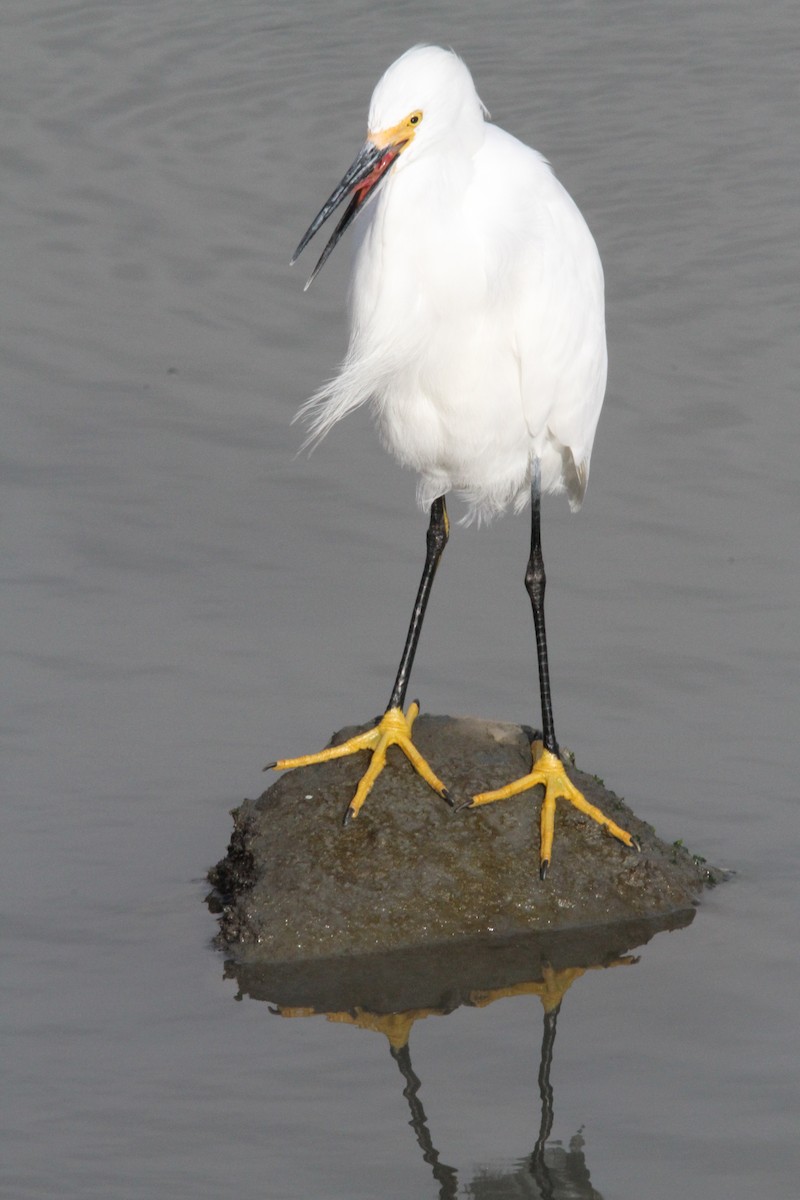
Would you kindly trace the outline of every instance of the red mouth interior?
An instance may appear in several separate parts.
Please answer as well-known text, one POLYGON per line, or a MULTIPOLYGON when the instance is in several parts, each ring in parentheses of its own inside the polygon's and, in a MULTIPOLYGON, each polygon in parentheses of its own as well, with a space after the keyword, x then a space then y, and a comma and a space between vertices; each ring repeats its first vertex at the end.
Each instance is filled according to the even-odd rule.
POLYGON ((363 203, 367 195, 399 155, 401 147, 394 146, 387 149, 370 172, 354 191, 359 204, 363 203))

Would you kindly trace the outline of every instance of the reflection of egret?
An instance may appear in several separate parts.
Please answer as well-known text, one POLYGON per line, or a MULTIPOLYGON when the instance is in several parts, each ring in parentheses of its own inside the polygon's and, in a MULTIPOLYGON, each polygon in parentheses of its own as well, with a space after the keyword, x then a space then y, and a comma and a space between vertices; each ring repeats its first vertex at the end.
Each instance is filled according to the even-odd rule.
MULTIPOLYGON (((567 1147, 548 1143, 554 1120, 554 1097, 550 1078, 558 1017, 565 994, 574 983, 588 971, 635 964, 638 960, 627 954, 607 964, 558 970, 544 964, 541 979, 499 987, 472 990, 463 1002, 481 1009, 501 999, 534 995, 540 999, 545 1014, 538 1072, 538 1084, 541 1106, 538 1132, 533 1151, 510 1170, 479 1169, 464 1192, 478 1200, 500 1200, 511 1195, 532 1200, 602 1200, 591 1184, 580 1133, 574 1136, 567 1147)), ((394 1013, 378 1013, 355 1006, 351 1011, 325 1012, 327 1020, 385 1034, 405 1084, 403 1094, 409 1104, 410 1123, 423 1157, 439 1187, 439 1200, 449 1200, 458 1195, 458 1177, 456 1169, 444 1163, 435 1145, 420 1095, 421 1081, 411 1065, 410 1034, 415 1023, 432 1016, 447 1016, 452 1008, 422 1008, 394 1013)), ((287 1018, 310 1017, 318 1011, 312 1007, 279 1005, 270 1011, 287 1018)))
POLYGON ((479 519, 532 502, 532 537, 525 583, 533 606, 543 723, 543 750, 529 775, 472 799, 477 806, 544 784, 539 867, 543 878, 550 863, 556 798, 565 798, 629 846, 633 838, 586 801, 569 780, 560 757, 553 724, 544 618, 545 577, 540 538, 540 493, 565 491, 573 510, 580 507, 588 481, 590 457, 606 383, 603 275, 597 248, 579 210, 539 154, 488 122, 468 69, 453 53, 424 45, 410 50, 386 70, 371 99, 367 142, 302 239, 297 254, 348 195, 350 200, 312 275, 319 270, 343 232, 374 192, 354 268, 350 346, 342 372, 305 405, 314 442, 350 411, 371 400, 386 444, 402 463, 420 472, 419 499, 430 511, 426 561, 402 659, 386 712, 374 729, 322 753, 277 762, 279 768, 295 767, 369 749, 374 753, 345 818, 354 818, 383 766, 388 745, 398 744, 433 790, 448 799, 445 786, 413 746, 411 728, 419 707, 402 710, 432 581, 450 532, 444 496, 453 489, 466 498, 470 516, 479 519))
POLYGON ((403 1094, 408 1103, 411 1116, 410 1124, 414 1132, 419 1146, 423 1153, 423 1160, 431 1167, 433 1176, 439 1185, 439 1200, 447 1200, 458 1195, 458 1179, 456 1169, 441 1162, 439 1152, 434 1145, 423 1106, 418 1094, 422 1082, 412 1068, 408 1041, 398 1048, 391 1047, 392 1056, 397 1063, 406 1085, 403 1094))

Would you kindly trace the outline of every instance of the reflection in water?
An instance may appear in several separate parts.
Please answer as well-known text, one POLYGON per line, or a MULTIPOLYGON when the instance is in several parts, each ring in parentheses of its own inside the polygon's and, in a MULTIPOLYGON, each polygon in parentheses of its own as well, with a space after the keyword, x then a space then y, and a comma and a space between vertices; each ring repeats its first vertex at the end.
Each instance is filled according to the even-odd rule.
POLYGON ((407 1042, 399 1048, 391 1047, 391 1053, 397 1062, 406 1084, 403 1093, 408 1102, 411 1114, 411 1125, 423 1154, 423 1160, 432 1167, 433 1176, 440 1186, 440 1200, 456 1196, 458 1183, 456 1169, 441 1162, 439 1152, 434 1147, 423 1106, 417 1094, 422 1083, 412 1069, 409 1044, 407 1042))
POLYGON ((512 1170, 500 1172, 482 1171, 466 1186, 466 1194, 484 1200, 506 1200, 526 1198, 533 1200, 602 1200, 601 1194, 592 1186, 584 1152, 584 1141, 580 1131, 572 1137, 567 1148, 559 1144, 547 1145, 554 1119, 554 1097, 550 1076, 560 1004, 550 1010, 545 1006, 544 1027, 538 1076, 541 1110, 539 1133, 532 1153, 512 1170))
MULTIPOLYGON (((558 1016, 565 993, 589 968, 569 968, 557 972, 545 964, 542 968, 542 979, 508 987, 474 992, 465 1003, 480 1008, 511 995, 538 995, 544 1008, 544 1027, 538 1073, 540 1104, 539 1130, 532 1152, 509 1171, 481 1168, 466 1186, 465 1194, 487 1200, 510 1200, 515 1197, 536 1200, 602 1200, 592 1185, 585 1159, 583 1139, 579 1131, 571 1140, 567 1150, 561 1144, 547 1145, 554 1119, 554 1096, 550 1075, 555 1043, 558 1016)), ((428 1016, 446 1015, 446 1010, 420 1009, 404 1013, 380 1014, 363 1011, 326 1013, 329 1020, 383 1033, 389 1041, 391 1055, 397 1063, 405 1082, 403 1094, 408 1103, 411 1116, 410 1123, 423 1156, 439 1186, 439 1200, 447 1200, 458 1195, 457 1169, 442 1162, 440 1152, 435 1145, 419 1093, 422 1085, 412 1066, 410 1046, 410 1031, 415 1022, 428 1016)), ((293 1018, 317 1015, 312 1008, 270 1007, 276 1015, 293 1018)), ((639 960, 627 955, 603 966, 633 965, 639 960)))
POLYGON ((539 1133, 530 1161, 532 1173, 543 1191, 542 1181, 547 1179, 547 1169, 544 1159, 545 1146, 551 1132, 554 1118, 554 1099, 552 1086, 550 1080, 550 1071, 554 1048, 558 1013, 560 1009, 560 1005, 549 1011, 545 1008, 544 1023, 544 1030, 540 1060, 538 1080, 541 1103, 541 1117, 539 1133))
POLYGON ((504 944, 474 941, 457 951, 436 948, 418 952, 294 964, 226 963, 226 974, 238 979, 239 995, 270 1001, 270 1012, 288 1019, 324 1015, 328 1020, 382 1033, 401 1074, 415 1139, 438 1188, 438 1200, 447 1200, 459 1194, 458 1170, 443 1160, 425 1113, 421 1092, 424 1085, 412 1066, 411 1034, 416 1021, 445 1016, 461 1005, 481 1008, 507 997, 537 996, 545 1013, 538 1070, 539 1114, 537 1134, 532 1121, 532 1148, 525 1157, 506 1167, 473 1167, 472 1179, 461 1182, 462 1194, 486 1200, 602 1200, 590 1180, 581 1130, 565 1145, 550 1141, 556 1110, 551 1077, 558 1018, 566 992, 589 971, 633 965, 639 960, 626 952, 663 929, 688 924, 690 913, 656 925, 628 924, 593 931, 594 955, 586 939, 526 937, 504 944))
MULTIPOLYGON (((541 1112, 538 1135, 532 1153, 510 1171, 480 1170, 466 1186, 465 1194, 484 1200, 501 1200, 528 1197, 532 1200, 601 1200, 601 1196, 591 1184, 583 1150, 584 1142, 579 1132, 572 1138, 567 1149, 560 1145, 547 1146, 554 1120, 554 1096, 550 1078, 560 1001, 550 1008, 544 999, 545 1010, 538 1078, 541 1112)), ((390 1049, 406 1083, 403 1093, 409 1104, 412 1127, 425 1162, 431 1166, 434 1179, 439 1185, 439 1200, 447 1200, 458 1195, 458 1176, 455 1168, 443 1163, 433 1141, 419 1093, 421 1081, 412 1068, 409 1043, 390 1049)))

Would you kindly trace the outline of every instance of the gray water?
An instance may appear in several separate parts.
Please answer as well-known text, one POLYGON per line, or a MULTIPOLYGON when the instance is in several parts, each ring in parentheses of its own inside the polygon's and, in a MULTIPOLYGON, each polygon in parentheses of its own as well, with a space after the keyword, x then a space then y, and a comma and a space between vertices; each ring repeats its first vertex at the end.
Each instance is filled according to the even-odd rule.
MULTIPOLYGON (((347 249, 341 246, 309 294, 287 262, 299 236, 362 142, 370 89, 388 62, 420 39, 453 44, 468 61, 493 118, 547 155, 589 219, 606 265, 611 373, 586 506, 576 518, 558 498, 544 505, 552 672, 560 738, 662 834, 737 872, 733 882, 709 894, 690 929, 654 939, 634 968, 590 973, 564 999, 553 1066, 554 1140, 566 1143, 581 1129, 592 1187, 606 1200, 784 1198, 797 1195, 800 1034, 797 735, 798 571, 798 15, 794 0, 423 4, 66 0, 6 0, 0 15, 0 78, 4 750, 3 860, 3 1194, 16 1198, 390 1198, 439 1194, 411 1132, 400 1078, 381 1035, 313 1019, 284 1021, 237 993, 212 949, 203 873, 226 849, 232 805, 262 789, 264 761, 320 747, 333 729, 381 711, 387 698, 423 556, 425 519, 414 507, 414 481, 385 457, 363 413, 345 421, 311 459, 298 457, 294 409, 336 366, 345 344, 347 249)), ((522 585, 528 533, 524 515, 478 530, 456 528, 437 582, 412 686, 426 709, 532 723, 538 706, 529 604, 522 585)), ((526 996, 418 1023, 410 1045, 433 1140, 469 1195, 473 1178, 512 1177, 538 1131, 539 1001, 526 996)), ((481 1195, 521 1195, 511 1181, 481 1195)))

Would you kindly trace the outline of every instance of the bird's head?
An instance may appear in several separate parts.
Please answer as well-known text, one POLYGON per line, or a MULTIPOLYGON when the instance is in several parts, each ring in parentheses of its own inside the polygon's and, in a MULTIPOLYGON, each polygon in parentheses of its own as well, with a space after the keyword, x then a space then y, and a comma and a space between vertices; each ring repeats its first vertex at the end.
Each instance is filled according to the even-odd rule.
POLYGON ((409 50, 388 68, 374 90, 370 106, 368 124, 368 141, 379 146, 400 146, 405 161, 409 161, 436 143, 473 152, 482 141, 485 110, 478 96, 469 69, 453 51, 421 44, 409 50))
POLYGON ((388 68, 374 90, 369 111, 367 140, 349 169, 307 230, 293 257, 294 262, 316 232, 348 195, 352 197, 307 283, 308 287, 357 213, 394 166, 405 167, 435 145, 472 154, 482 141, 485 110, 478 96, 469 70, 454 52, 436 46, 414 46, 388 68))

